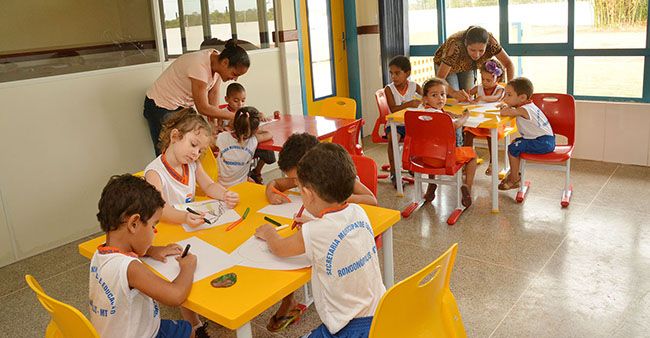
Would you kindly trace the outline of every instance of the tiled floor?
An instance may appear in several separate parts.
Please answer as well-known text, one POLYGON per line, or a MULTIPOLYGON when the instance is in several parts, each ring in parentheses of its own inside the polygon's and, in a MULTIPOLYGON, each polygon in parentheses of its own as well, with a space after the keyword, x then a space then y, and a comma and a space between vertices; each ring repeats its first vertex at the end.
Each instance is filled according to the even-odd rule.
MULTIPOLYGON (((513 202, 514 192, 500 193, 500 214, 490 213, 489 178, 483 174, 486 165, 479 166, 474 189, 474 203, 454 226, 447 226, 445 220, 452 208, 454 195, 448 188, 441 188, 435 201, 394 227, 396 279, 401 280, 425 266, 455 242, 459 242, 459 254, 452 277, 452 289, 458 301, 468 336, 477 337, 650 337, 650 168, 589 161, 573 160, 572 178, 575 191, 570 208, 561 209, 559 203, 563 173, 529 170, 528 177, 534 184, 524 205, 513 202)), ((49 319, 22 277, 27 273, 35 275, 49 294, 87 313, 88 261, 78 254, 76 245, 84 239, 0 269, 0 337, 41 337, 49 319)), ((264 328, 275 307, 253 320, 253 337, 297 337, 319 324, 318 316, 312 305, 301 323, 280 334, 271 334, 264 328)), ((413 192, 413 186, 406 187, 406 197, 398 199, 389 183, 379 182, 380 206, 403 208, 413 192)), ((385 146, 372 144, 365 152, 380 164, 386 162, 385 146)), ((211 324, 213 337, 234 337, 235 333, 211 324)), ((176 310, 163 307, 162 318, 180 318, 176 310)), ((266 179, 278 175, 273 171, 266 179)))

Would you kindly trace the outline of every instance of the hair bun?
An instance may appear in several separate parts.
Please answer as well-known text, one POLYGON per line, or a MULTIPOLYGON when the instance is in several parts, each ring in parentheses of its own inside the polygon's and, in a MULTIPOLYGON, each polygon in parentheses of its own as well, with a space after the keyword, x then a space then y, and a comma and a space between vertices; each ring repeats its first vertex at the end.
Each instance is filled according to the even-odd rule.
POLYGON ((238 42, 236 38, 231 38, 225 42, 224 48, 226 49, 230 49, 238 47, 238 42))

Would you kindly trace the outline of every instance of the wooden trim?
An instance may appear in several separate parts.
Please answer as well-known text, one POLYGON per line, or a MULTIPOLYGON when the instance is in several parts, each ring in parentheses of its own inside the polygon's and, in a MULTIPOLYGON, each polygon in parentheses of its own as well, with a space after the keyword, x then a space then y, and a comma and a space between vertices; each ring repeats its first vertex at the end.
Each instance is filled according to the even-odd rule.
POLYGON ((358 26, 357 29, 357 35, 375 34, 379 34, 379 25, 367 25, 365 26, 358 26))
POLYGON ((278 34, 273 34, 273 38, 274 42, 278 43, 276 40, 275 42, 277 35, 279 37, 279 43, 284 43, 286 42, 299 41, 299 36, 298 31, 299 30, 296 29, 292 30, 288 30, 275 32, 278 34))

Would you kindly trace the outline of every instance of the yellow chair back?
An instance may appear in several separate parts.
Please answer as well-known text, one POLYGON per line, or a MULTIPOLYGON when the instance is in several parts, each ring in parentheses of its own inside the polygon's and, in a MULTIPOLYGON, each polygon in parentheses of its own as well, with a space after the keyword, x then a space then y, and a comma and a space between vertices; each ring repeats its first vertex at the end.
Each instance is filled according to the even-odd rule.
POLYGON ((449 287, 451 273, 457 252, 457 242, 435 261, 416 273, 395 285, 386 292, 380 301, 373 319, 370 331, 369 338, 407 337, 413 338, 436 337, 467 337, 456 301, 449 287))
MULTIPOLYGON (((218 181, 218 164, 213 152, 209 146, 203 153, 198 161, 202 164, 201 165, 205 171, 212 180, 216 182, 218 181)), ((201 188, 197 183, 195 196, 208 196, 201 188)))
POLYGON ((51 316, 51 320, 47 328, 45 335, 46 338, 64 337, 87 338, 99 338, 98 334, 88 319, 78 310, 71 306, 54 299, 46 294, 36 279, 30 275, 26 275, 25 279, 30 288, 35 292, 38 299, 42 305, 48 312, 51 316))
POLYGON ((140 177, 144 177, 144 171, 141 171, 134 173, 133 176, 140 177))
POLYGON ((309 112, 309 115, 318 116, 337 118, 352 119, 356 119, 356 102, 354 99, 345 97, 331 97, 318 101, 316 107, 316 111, 312 112, 309 112))

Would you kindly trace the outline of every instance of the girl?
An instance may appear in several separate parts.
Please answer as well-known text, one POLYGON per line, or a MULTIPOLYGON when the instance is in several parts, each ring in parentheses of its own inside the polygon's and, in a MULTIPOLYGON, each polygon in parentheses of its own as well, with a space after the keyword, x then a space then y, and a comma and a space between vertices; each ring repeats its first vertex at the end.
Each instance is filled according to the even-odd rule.
POLYGON ((229 187, 247 180, 249 171, 258 143, 272 139, 270 132, 258 129, 260 123, 261 115, 256 108, 248 106, 240 108, 236 112, 231 132, 225 132, 221 133, 217 136, 216 143, 220 153, 218 161, 219 165, 219 183, 226 187, 229 187))
MULTIPOLYGON (((496 102, 501 100, 505 93, 505 88, 498 83, 503 81, 504 73, 503 67, 498 60, 492 59, 484 63, 481 68, 481 85, 473 87, 469 93, 475 97, 472 103, 478 103, 479 101, 488 102, 496 102)), ((473 146, 473 140, 475 136, 487 137, 488 149, 490 157, 488 166, 485 172, 486 175, 491 175, 491 143, 490 130, 485 128, 473 128, 467 127, 465 130, 465 146, 473 146)), ((504 130, 502 128, 498 130, 499 138, 502 138, 504 130)))
MULTIPOLYGON (((422 88, 416 83, 408 79, 411 72, 411 65, 409 59, 404 56, 400 55, 393 58, 389 63, 389 71, 392 82, 387 85, 384 90, 385 94, 391 113, 399 111, 408 108, 417 108, 420 104, 419 100, 422 95, 422 88)), ((388 140, 388 145, 387 150, 391 173, 390 177, 395 189, 397 183, 395 179, 394 168, 394 162, 392 146, 392 137, 389 128, 386 128, 386 133, 388 140)), ((405 134, 405 130, 403 126, 397 126, 397 132, 402 139, 405 134)))

